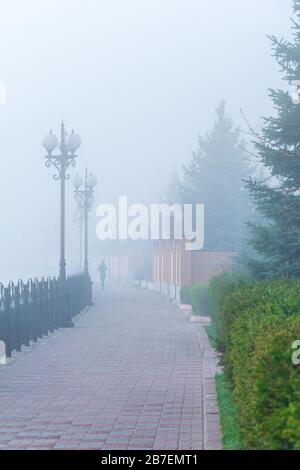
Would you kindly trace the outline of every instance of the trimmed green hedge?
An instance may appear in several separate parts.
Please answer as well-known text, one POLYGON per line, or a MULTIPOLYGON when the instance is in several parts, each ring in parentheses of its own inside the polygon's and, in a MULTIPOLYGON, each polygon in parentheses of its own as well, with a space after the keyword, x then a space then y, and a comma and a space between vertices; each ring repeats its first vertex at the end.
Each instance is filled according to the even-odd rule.
POLYGON ((181 298, 181 302, 185 304, 191 304, 193 308, 194 315, 210 315, 210 307, 208 295, 209 284, 202 283, 200 284, 196 284, 189 287, 185 287, 181 288, 180 294, 181 298))
POLYGON ((217 349, 222 353, 225 349, 225 331, 228 326, 224 323, 222 306, 228 295, 242 286, 247 284, 248 278, 242 275, 231 273, 224 273, 218 276, 217 276, 210 281, 208 292, 208 296, 210 307, 211 316, 216 327, 217 335, 216 342, 217 340, 217 349))
POLYGON ((208 296, 208 292, 209 284, 203 284, 196 284, 191 286, 190 289, 191 303, 193 308, 193 312, 197 315, 205 315, 203 316, 209 315, 210 312, 208 296))
POLYGON ((226 358, 230 364, 232 371, 233 397, 235 403, 244 437, 245 446, 249 449, 267 449, 300 450, 300 367, 292 364, 292 345, 295 340, 300 339, 300 317, 296 316, 287 317, 268 314, 264 316, 249 314, 235 321, 231 335, 232 344, 226 358))
POLYGON ((292 345, 295 340, 300 340, 300 280, 280 280, 264 282, 251 282, 244 278, 237 277, 233 280, 230 276, 222 275, 212 281, 210 289, 210 297, 213 301, 213 314, 217 327, 218 347, 224 352, 223 361, 226 376, 232 387, 232 395, 247 449, 300 449, 300 366, 292 365, 292 345))

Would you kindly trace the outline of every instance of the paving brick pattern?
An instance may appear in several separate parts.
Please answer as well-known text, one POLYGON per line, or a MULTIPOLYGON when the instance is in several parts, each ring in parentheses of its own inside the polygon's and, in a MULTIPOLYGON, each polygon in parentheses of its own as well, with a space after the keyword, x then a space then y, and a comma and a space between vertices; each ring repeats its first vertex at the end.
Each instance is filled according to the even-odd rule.
POLYGON ((141 290, 136 287, 115 286, 102 293, 96 291, 96 305, 78 319, 74 328, 58 331, 17 354, 9 364, 0 368, 0 449, 190 449, 202 449, 204 440, 201 347, 194 325, 186 321, 182 312, 157 294, 141 290))

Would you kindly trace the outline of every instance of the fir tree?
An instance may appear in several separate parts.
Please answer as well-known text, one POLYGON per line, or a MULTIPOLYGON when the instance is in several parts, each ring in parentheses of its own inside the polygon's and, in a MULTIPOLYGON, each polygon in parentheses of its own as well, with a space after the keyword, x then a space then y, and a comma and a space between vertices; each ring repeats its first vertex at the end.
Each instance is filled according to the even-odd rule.
POLYGON ((240 251, 245 233, 244 221, 248 219, 250 207, 249 196, 244 187, 243 179, 249 176, 251 172, 240 145, 240 131, 234 127, 231 118, 226 115, 225 102, 222 101, 216 111, 217 116, 214 127, 211 133, 199 137, 198 148, 194 154, 191 163, 184 170, 184 180, 181 186, 182 203, 202 203, 205 207, 205 249, 240 251))
MULTIPOLYGON (((251 234, 250 243, 257 253, 257 258, 246 258, 246 264, 258 278, 266 278, 280 276, 300 276, 300 105, 294 103, 289 93, 281 90, 271 90, 270 95, 276 111, 275 117, 264 118, 264 125, 261 136, 256 136, 255 145, 260 161, 269 172, 270 177, 264 181, 256 181, 249 179, 247 185, 254 200, 255 205, 264 217, 263 223, 259 224, 249 223, 251 234)), ((293 42, 271 38, 274 55, 284 74, 284 79, 290 82, 300 78, 300 18, 300 0, 295 0, 294 5, 297 21, 293 21, 294 35, 293 42)))

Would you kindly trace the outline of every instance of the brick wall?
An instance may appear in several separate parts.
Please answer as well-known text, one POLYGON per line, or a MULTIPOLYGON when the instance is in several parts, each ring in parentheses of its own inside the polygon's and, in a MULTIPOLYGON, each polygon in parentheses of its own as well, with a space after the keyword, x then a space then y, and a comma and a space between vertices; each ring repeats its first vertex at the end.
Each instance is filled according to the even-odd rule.
POLYGON ((191 268, 192 276, 191 274, 193 284, 196 283, 207 282, 216 275, 229 270, 232 264, 235 253, 230 252, 212 251, 198 251, 194 252, 193 251, 191 268))
POLYGON ((231 252, 211 251, 185 251, 185 240, 161 240, 153 244, 152 270, 153 276, 153 281, 161 282, 175 285, 181 287, 188 286, 200 282, 208 282, 214 276, 229 269, 232 264, 235 253, 231 252))

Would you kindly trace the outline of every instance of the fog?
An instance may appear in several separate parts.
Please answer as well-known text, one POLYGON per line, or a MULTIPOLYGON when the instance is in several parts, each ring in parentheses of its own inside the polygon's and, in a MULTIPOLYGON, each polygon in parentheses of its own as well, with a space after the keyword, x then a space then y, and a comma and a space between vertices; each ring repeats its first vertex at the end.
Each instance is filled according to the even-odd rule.
MULTIPOLYGON (((179 168, 190 159, 199 134, 212 127, 216 105, 223 98, 236 124, 245 127, 239 111, 242 107, 253 126, 259 129, 262 116, 273 112, 268 96, 268 88, 282 87, 278 66, 273 59, 267 34, 290 38, 291 1, 285 0, 140 0, 13 0, 9 2, 0 0, 0 78, 7 86, 7 103, 0 106, 1 208, 0 281, 30 276, 57 273, 59 252, 59 183, 52 179, 53 170, 46 168, 42 140, 51 127, 57 135, 62 118, 70 132, 73 128, 82 136, 82 145, 78 152, 77 169, 70 169, 71 177, 87 168, 97 176, 96 203, 91 218, 92 257, 96 257, 99 243, 95 235, 95 215, 97 203, 114 201, 119 195, 126 195, 135 202, 157 202, 161 197, 173 167, 179 168)), ((73 220, 75 206, 71 183, 67 181, 67 198, 66 257, 70 269, 75 268, 78 257, 77 228, 73 220)))

